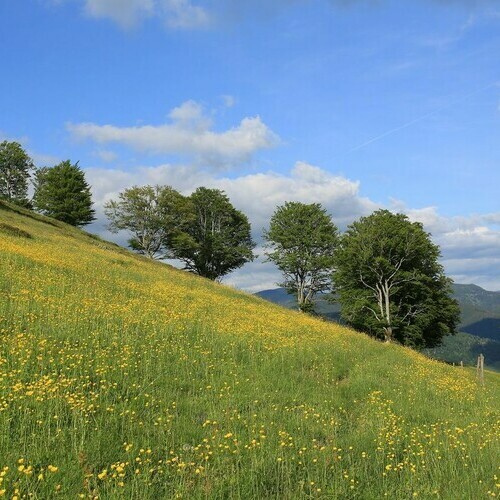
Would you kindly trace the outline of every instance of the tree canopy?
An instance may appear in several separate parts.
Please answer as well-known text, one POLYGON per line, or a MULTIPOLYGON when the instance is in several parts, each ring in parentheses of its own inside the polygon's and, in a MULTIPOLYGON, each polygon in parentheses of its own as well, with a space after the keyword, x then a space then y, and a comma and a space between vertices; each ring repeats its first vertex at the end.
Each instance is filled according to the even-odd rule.
POLYGON ((188 200, 170 186, 160 186, 135 186, 120 193, 117 200, 108 202, 105 206, 105 213, 110 222, 109 229, 115 233, 121 230, 127 231, 131 237, 128 241, 132 249, 152 259, 159 259, 164 258, 173 237, 189 220, 188 200))
POLYGON ((33 198, 33 205, 37 210, 46 215, 75 226, 81 226, 86 225, 96 219, 89 186, 85 179, 85 175, 78 163, 72 164, 70 160, 66 160, 53 167, 45 167, 38 170, 35 175, 35 190, 33 198))
POLYGON ((191 220, 173 239, 170 248, 170 256, 180 260, 185 264, 185 268, 201 276, 214 280, 219 280, 227 274, 254 259, 253 250, 255 245, 251 237, 251 227, 246 215, 234 208, 226 194, 221 190, 199 187, 189 198, 191 205, 191 220))
POLYGON ((233 270, 252 260, 254 243, 251 238, 250 225, 246 216, 234 208, 225 194, 219 190, 200 187, 190 196, 185 197, 170 186, 135 186, 120 193, 118 200, 108 202, 105 206, 105 213, 110 222, 109 227, 114 233, 125 229, 131 236, 129 243, 131 248, 151 258, 161 259, 168 258, 177 259, 184 263, 185 269, 213 280, 218 280, 233 270))
POLYGON ((0 197, 21 205, 26 205, 28 202, 28 182, 30 177, 30 173, 34 167, 33 161, 19 143, 4 141, 0 143, 0 197))
POLYGON ((386 341, 397 341, 403 344, 416 347, 431 347, 439 345, 445 335, 455 333, 459 318, 458 302, 451 298, 451 280, 446 277, 439 261, 440 251, 427 234, 420 223, 412 222, 403 214, 394 214, 386 210, 380 210, 353 223, 342 237, 340 248, 336 251, 334 281, 344 320, 353 327, 386 341))
POLYGON ((264 238, 267 242, 267 249, 266 253, 268 260, 274 262, 283 274, 284 280, 279 286, 284 287, 291 294, 296 296, 300 311, 314 312, 314 299, 316 294, 330 290, 331 286, 331 276, 334 264, 334 255, 338 242, 338 230, 327 211, 319 203, 307 204, 296 202, 287 202, 282 206, 278 206, 271 219, 269 229, 264 232, 264 238))

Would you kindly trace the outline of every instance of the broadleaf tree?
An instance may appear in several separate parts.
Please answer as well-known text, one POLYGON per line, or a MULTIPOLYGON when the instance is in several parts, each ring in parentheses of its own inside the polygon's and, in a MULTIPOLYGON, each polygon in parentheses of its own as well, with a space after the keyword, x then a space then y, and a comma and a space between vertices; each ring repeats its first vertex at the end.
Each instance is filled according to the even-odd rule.
POLYGON ((0 143, 0 197, 12 202, 22 205, 28 205, 28 183, 30 178, 31 172, 34 168, 33 160, 30 157, 18 142, 4 141, 0 143))
POLYGON ((338 243, 338 229, 325 209, 319 203, 307 204, 299 202, 286 202, 284 205, 277 207, 270 221, 269 229, 263 232, 266 243, 266 253, 268 260, 273 262, 279 268, 283 275, 284 281, 278 284, 296 297, 299 310, 306 312, 314 312, 314 301, 316 294, 331 290, 331 277, 334 266, 334 256, 338 243))
POLYGON ((353 223, 342 237, 340 246, 336 253, 333 280, 341 307, 342 318, 353 327, 388 342, 393 341, 414 347, 431 347, 439 345, 445 335, 455 333, 460 314, 457 302, 452 298, 451 280, 446 277, 442 266, 439 262, 440 248, 431 241, 430 235, 424 231, 422 224, 410 221, 405 214, 394 214, 386 210, 380 210, 353 223))
POLYGON ((174 237, 170 249, 169 256, 184 262, 185 269, 212 280, 221 280, 224 276, 254 259, 253 249, 255 245, 251 237, 251 227, 247 217, 233 206, 225 193, 221 190, 199 187, 189 198, 191 205, 191 222, 185 225, 184 229, 174 237))
POLYGON ((112 200, 105 204, 105 214, 110 222, 108 228, 115 233, 125 229, 129 234, 129 246, 134 250, 152 259, 160 259, 165 258, 167 250, 174 236, 190 219, 189 201, 171 186, 136 186, 126 189, 118 195, 118 200, 112 200))
POLYGON ((74 165, 69 159, 51 167, 45 167, 38 170, 35 175, 33 203, 35 209, 46 215, 75 226, 84 226, 95 220, 95 211, 92 207, 93 205, 90 187, 86 180, 84 171, 79 166, 77 161, 74 165))

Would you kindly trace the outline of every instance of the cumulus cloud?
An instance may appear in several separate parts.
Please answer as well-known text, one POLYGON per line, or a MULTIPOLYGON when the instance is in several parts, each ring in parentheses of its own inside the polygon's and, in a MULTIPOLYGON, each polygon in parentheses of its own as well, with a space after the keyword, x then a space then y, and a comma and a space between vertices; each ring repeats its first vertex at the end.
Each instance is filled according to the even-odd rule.
POLYGON ((255 261, 247 264, 243 267, 233 272, 225 279, 225 283, 239 289, 243 289, 251 293, 255 293, 262 290, 271 289, 275 288, 280 276, 274 264, 263 259, 264 251, 264 247, 257 247, 254 252, 261 257, 255 261))
MULTIPOLYGON (((264 172, 233 177, 219 176, 211 172, 202 172, 193 165, 162 165, 155 167, 144 167, 131 171, 90 168, 85 171, 91 186, 99 219, 88 229, 125 246, 127 238, 123 235, 112 235, 107 232, 103 212, 103 206, 105 202, 116 197, 120 191, 133 185, 156 184, 171 185, 186 195, 201 185, 221 189, 227 193, 234 205, 248 215, 253 229, 253 236, 257 243, 256 253, 260 256, 258 260, 233 273, 226 279, 226 283, 252 292, 275 287, 281 276, 272 263, 265 263, 262 236, 262 229, 266 227, 275 208, 286 201, 319 202, 329 211, 337 225, 342 229, 361 216, 368 214, 382 206, 360 194, 360 183, 332 173, 305 162, 297 162, 288 173, 264 172)), ((458 283, 474 283, 491 290, 500 290, 500 212, 456 217, 447 217, 440 215, 436 207, 413 209, 406 206, 403 202, 392 200, 386 207, 392 210, 406 213, 411 220, 422 222, 426 231, 431 233, 434 241, 440 245, 443 256, 442 261, 448 274, 458 283)))
POLYGON ((470 284, 477 284, 488 290, 500 292, 500 278, 496 270, 500 268, 500 258, 490 259, 451 259, 444 262, 446 270, 453 278, 457 283, 470 284))
POLYGON ((256 252, 260 257, 257 261, 249 264, 229 276, 225 283, 252 291, 274 287, 279 280, 279 274, 272 264, 263 262, 262 233, 276 207, 286 201, 300 201, 305 203, 320 202, 328 209, 339 226, 344 227, 358 217, 369 213, 379 206, 373 202, 359 194, 359 182, 335 175, 304 162, 297 162, 288 174, 270 172, 250 174, 233 178, 217 176, 209 172, 201 172, 194 166, 171 165, 167 164, 156 167, 141 167, 132 172, 117 170, 91 168, 86 170, 87 181, 91 184, 98 220, 88 229, 121 244, 126 244, 126 235, 111 235, 107 231, 103 213, 103 206, 106 201, 116 198, 119 192, 132 185, 159 184, 171 185, 184 194, 189 194, 200 185, 224 190, 237 208, 247 214, 252 224, 254 238, 258 244, 256 252))
POLYGON ((128 28, 135 25, 145 18, 153 15, 155 8, 154 0, 85 0, 85 11, 89 16, 97 18, 107 18, 114 21, 123 27, 128 28))
POLYGON ((35 165, 38 167, 48 166, 50 167, 54 166, 58 164, 62 161, 59 157, 52 155, 41 153, 39 153, 28 150, 28 153, 33 160, 35 165))
MULTIPOLYGON (((79 0, 83 5, 83 10, 88 17, 100 19, 108 19, 127 29, 137 26, 147 18, 155 18, 164 23, 166 27, 173 29, 194 29, 205 28, 211 24, 212 18, 208 10, 202 6, 193 4, 191 0, 79 0)), ((44 0, 49 4, 56 5, 70 0, 44 0)))
POLYGON ((317 167, 304 162, 297 162, 288 174, 280 174, 273 172, 251 174, 235 178, 221 178, 212 180, 212 184, 225 190, 228 194, 245 213, 251 214, 255 237, 260 237, 263 228, 267 226, 269 220, 275 208, 287 201, 299 201, 305 203, 321 203, 331 213, 336 224, 343 227, 359 216, 368 214, 377 208, 377 204, 359 194, 359 182, 350 180, 344 177, 334 175, 317 167))
POLYGON ((233 178, 215 175, 209 172, 201 172, 195 166, 166 164, 155 167, 141 167, 131 172, 116 169, 90 168, 86 169, 87 178, 92 187, 93 197, 98 207, 110 199, 114 198, 122 190, 133 185, 156 184, 165 184, 170 185, 187 195, 201 185, 224 190, 232 200, 236 207, 250 216, 254 227, 254 236, 258 239, 276 207, 286 201, 300 201, 306 203, 319 202, 328 209, 339 226, 344 227, 358 217, 369 213, 378 208, 377 204, 359 194, 359 181, 353 181, 341 176, 337 176, 304 162, 297 162, 288 174, 277 173, 272 171, 245 175, 233 178))
POLYGON ((188 0, 164 0, 164 9, 166 13, 166 23, 169 28, 190 29, 203 28, 211 25, 211 17, 206 9, 199 6, 192 5, 188 0))
POLYGON ((153 154, 167 154, 182 155, 199 163, 219 169, 226 169, 249 162, 258 151, 271 148, 279 144, 279 138, 270 128, 265 125, 259 116, 243 118, 237 126, 222 132, 214 131, 211 119, 205 115, 201 106, 193 101, 188 101, 169 113, 170 123, 159 125, 150 125, 127 127, 120 127, 112 125, 101 125, 90 123, 68 124, 68 129, 75 138, 91 140, 99 144, 117 143, 125 145, 137 150, 153 154))
POLYGON ((212 125, 212 121, 210 117, 206 116, 202 105, 193 100, 187 100, 179 106, 171 110, 169 114, 170 119, 182 127, 188 128, 193 128, 199 130, 204 130, 209 129, 212 125))
POLYGON ((185 194, 189 194, 194 189, 200 185, 204 185, 212 181, 213 177, 199 172, 196 168, 189 166, 164 164, 156 167, 140 167, 132 171, 127 171, 119 169, 97 168, 85 168, 86 178, 92 188, 92 196, 98 210, 108 201, 117 197, 118 193, 131 186, 144 185, 171 185, 185 194))
MULTIPOLYGON (((157 18, 169 29, 181 29, 185 30, 202 29, 216 25, 222 22, 238 22, 251 16, 266 18, 296 5, 307 5, 311 0, 219 0, 215 2, 204 0, 77 0, 84 5, 84 12, 90 17, 100 19, 108 19, 127 29, 138 25, 147 18, 157 18)), ((377 6, 383 4, 383 0, 327 0, 333 8, 377 6)), ((493 4, 495 0, 429 0, 429 3, 440 4, 446 6, 459 5, 471 7, 493 4)), ((489 11, 480 15, 472 15, 461 30, 466 30, 484 17, 498 17, 498 11, 489 11)), ((441 46, 456 41, 455 37, 445 39, 429 40, 429 44, 441 46)), ((43 0, 48 4, 57 5, 71 0, 43 0)))
MULTIPOLYGON (((225 21, 233 23, 238 22, 251 16, 267 17, 297 5, 307 5, 311 0, 220 0, 216 2, 205 0, 77 0, 83 4, 85 13, 92 18, 105 18, 115 22, 124 28, 128 28, 138 25, 147 18, 157 18, 169 29, 202 29, 213 26, 225 21)), ((327 0, 334 9, 359 6, 364 7, 369 6, 376 7, 383 4, 383 0, 327 0)), ((483 5, 494 4, 495 0, 429 0, 430 3, 449 7, 455 5, 475 8, 483 5)), ((461 29, 463 32, 484 19, 498 19, 498 10, 487 11, 476 14, 476 9, 461 29)), ((428 44, 442 46, 456 41, 455 37, 445 38, 435 40, 429 39, 428 44)), ((54 5, 62 4, 71 0, 44 0, 47 4, 54 5)))
POLYGON ((420 209, 407 208, 402 202, 393 202, 392 208, 406 213, 411 220, 422 222, 426 231, 430 232, 434 241, 440 246, 442 253, 442 261, 448 274, 458 283, 474 283, 491 290, 500 290, 500 213, 478 214, 467 216, 457 216, 447 217, 440 215, 436 207, 428 207, 420 209))
POLYGON ((106 162, 111 162, 115 161, 118 157, 118 156, 115 152, 108 150, 99 150, 94 153, 97 157, 106 162))

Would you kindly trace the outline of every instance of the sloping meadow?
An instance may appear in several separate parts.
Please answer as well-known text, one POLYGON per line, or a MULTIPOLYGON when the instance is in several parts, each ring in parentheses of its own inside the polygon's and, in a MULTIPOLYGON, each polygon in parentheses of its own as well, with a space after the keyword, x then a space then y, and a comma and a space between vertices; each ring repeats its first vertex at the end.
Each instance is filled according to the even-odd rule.
POLYGON ((436 363, 409 349, 379 343, 348 329, 280 308, 265 301, 145 259, 65 225, 6 205, 0 207, 0 495, 41 498, 314 498, 485 498, 499 496, 500 377, 488 372, 482 386, 472 370, 436 363))

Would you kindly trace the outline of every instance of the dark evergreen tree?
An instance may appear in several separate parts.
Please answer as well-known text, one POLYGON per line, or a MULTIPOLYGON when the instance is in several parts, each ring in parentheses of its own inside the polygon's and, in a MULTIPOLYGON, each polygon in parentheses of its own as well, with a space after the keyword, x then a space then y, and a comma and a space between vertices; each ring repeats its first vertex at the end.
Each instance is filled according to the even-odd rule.
POLYGON ((53 167, 45 167, 38 170, 35 176, 35 190, 33 200, 34 207, 43 214, 75 226, 81 226, 86 225, 95 220, 95 212, 92 207, 92 201, 90 187, 86 181, 84 173, 77 163, 72 165, 68 159, 53 167))
POLYGON ((0 145, 0 198, 22 205, 28 205, 28 183, 31 171, 34 167, 32 160, 19 143, 4 141, 0 145))
POLYGON ((405 214, 394 214, 386 210, 380 210, 353 223, 342 237, 340 248, 336 251, 334 282, 341 306, 343 319, 353 327, 386 341, 395 341, 414 347, 431 347, 439 345, 445 335, 455 333, 460 314, 458 304, 452 297, 451 280, 446 277, 442 266, 439 262, 440 248, 432 242, 420 223, 410 222, 405 214))

